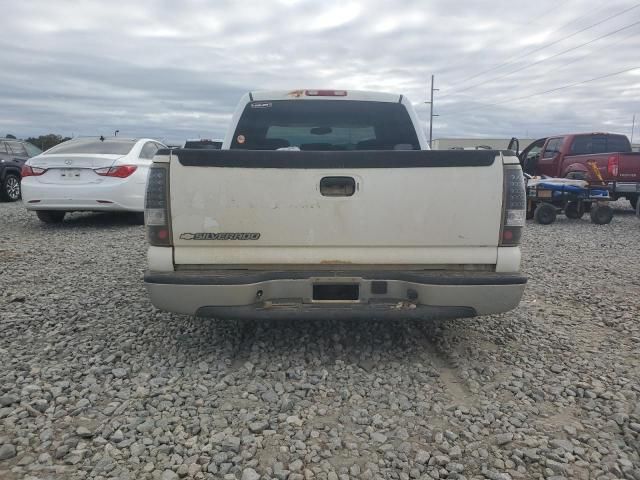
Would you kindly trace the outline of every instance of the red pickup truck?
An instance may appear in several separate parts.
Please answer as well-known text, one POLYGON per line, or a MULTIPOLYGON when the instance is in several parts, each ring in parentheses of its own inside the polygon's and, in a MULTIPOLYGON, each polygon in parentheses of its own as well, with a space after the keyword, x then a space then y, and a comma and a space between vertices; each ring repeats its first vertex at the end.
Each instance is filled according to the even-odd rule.
MULTIPOLYGON (((606 133, 584 133, 548 137, 539 139, 529 145, 518 155, 524 171, 532 175, 544 175, 552 177, 561 177, 597 180, 588 163, 595 162, 602 178, 611 188, 612 195, 616 200, 625 196, 635 208, 640 196, 640 152, 633 153, 629 139, 625 135, 606 133)), ((511 145, 517 144, 516 138, 511 145)))

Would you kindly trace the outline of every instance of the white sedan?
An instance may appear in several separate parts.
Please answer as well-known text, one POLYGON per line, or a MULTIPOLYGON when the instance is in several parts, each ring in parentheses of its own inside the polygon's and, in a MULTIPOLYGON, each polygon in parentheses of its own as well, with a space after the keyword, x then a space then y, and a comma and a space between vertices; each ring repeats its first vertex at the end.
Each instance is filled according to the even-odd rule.
POLYGON ((159 149, 166 147, 158 141, 150 139, 131 139, 116 137, 75 139, 62 143, 27 161, 22 169, 21 175, 22 199, 27 209, 35 211, 39 219, 47 224, 61 222, 68 211, 118 211, 143 212, 146 182, 150 165, 154 156, 159 149))

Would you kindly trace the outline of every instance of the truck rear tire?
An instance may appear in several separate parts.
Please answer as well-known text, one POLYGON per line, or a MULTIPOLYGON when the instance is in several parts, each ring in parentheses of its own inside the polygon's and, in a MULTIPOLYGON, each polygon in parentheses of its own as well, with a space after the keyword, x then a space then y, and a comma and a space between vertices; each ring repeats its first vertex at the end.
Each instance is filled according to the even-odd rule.
POLYGON ((38 219, 44 223, 52 224, 57 223, 61 223, 64 218, 66 213, 65 211, 51 210, 37 210, 36 213, 38 219))
POLYGON ((595 224, 602 225, 610 223, 613 217, 613 209, 608 205, 601 204, 597 204, 592 207, 590 213, 591 221, 595 224))
POLYGON ((554 206, 548 203, 540 203, 536 208, 534 214, 534 218, 536 222, 543 225, 547 225, 553 223, 556 219, 557 214, 556 209, 554 206))
POLYGON ((528 203, 527 201, 526 218, 528 220, 533 219, 534 217, 535 206, 536 206, 534 202, 529 201, 528 203))
POLYGON ((583 204, 580 202, 575 201, 571 201, 566 204, 565 209, 565 214, 567 218, 574 219, 581 219, 585 212, 583 204))

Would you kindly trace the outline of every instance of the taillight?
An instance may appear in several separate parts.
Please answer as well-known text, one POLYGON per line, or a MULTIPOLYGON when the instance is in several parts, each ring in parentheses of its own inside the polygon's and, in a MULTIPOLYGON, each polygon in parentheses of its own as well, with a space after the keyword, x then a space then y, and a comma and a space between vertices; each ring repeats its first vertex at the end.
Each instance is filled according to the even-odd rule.
POLYGON ((610 176, 616 177, 618 176, 619 166, 618 155, 611 155, 608 157, 607 170, 610 176))
POLYGON ((21 169, 21 176, 22 178, 30 176, 39 176, 45 173, 47 169, 25 165, 23 165, 21 169))
POLYGON ((504 165, 503 196, 503 211, 502 226, 500 234, 500 246, 514 246, 519 244, 526 217, 526 195, 523 175, 519 165, 504 165))
POLYGON ((305 90, 305 95, 308 96, 347 96, 347 92, 344 90, 305 90))
POLYGON ((120 166, 106 167, 93 170, 97 174, 101 176, 105 176, 121 178, 126 178, 132 174, 137 170, 137 166, 133 165, 118 165, 120 166))
POLYGON ((146 190, 145 205, 145 222, 147 233, 147 238, 150 245, 157 246, 171 246, 171 225, 169 213, 169 164, 153 164, 149 171, 146 190))

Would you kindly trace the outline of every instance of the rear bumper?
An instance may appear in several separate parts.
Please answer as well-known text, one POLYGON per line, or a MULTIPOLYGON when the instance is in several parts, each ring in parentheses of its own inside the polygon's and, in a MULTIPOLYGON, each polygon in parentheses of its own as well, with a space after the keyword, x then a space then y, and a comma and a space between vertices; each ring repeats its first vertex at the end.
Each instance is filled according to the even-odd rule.
POLYGON ((615 193, 635 193, 640 194, 640 182, 610 182, 609 185, 615 193))
POLYGON ((144 183, 135 182, 133 178, 121 179, 99 183, 93 183, 74 185, 66 185, 38 182, 35 177, 28 177, 22 180, 22 196, 24 206, 29 210, 97 211, 135 211, 142 212, 144 208, 144 183))
POLYGON ((484 272, 429 272, 397 271, 337 272, 257 271, 253 272, 223 270, 212 272, 146 272, 145 284, 153 304, 162 310, 207 317, 264 319, 279 318, 405 318, 457 318, 506 312, 516 307, 520 301, 526 284, 526 277, 519 274, 484 272), (314 300, 314 286, 327 284, 336 285, 357 285, 357 299, 344 301, 314 300))

